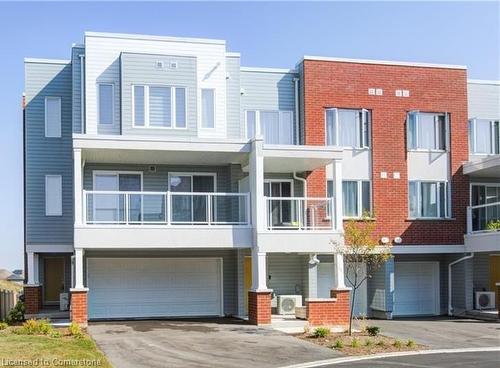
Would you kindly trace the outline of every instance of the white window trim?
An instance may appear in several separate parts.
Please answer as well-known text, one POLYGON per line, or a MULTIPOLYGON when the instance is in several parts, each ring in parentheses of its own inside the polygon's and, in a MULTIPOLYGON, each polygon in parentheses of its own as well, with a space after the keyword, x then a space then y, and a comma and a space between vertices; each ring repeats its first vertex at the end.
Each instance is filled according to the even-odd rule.
MULTIPOLYGON (((245 121, 245 137, 247 140, 252 138, 248 136, 248 131, 247 112, 254 111, 256 115, 255 120, 255 136, 262 134, 261 126, 260 121, 260 116, 261 112, 265 112, 272 113, 278 112, 278 129, 280 129, 282 118, 283 113, 291 113, 292 129, 291 134, 292 138, 290 144, 292 145, 296 144, 295 141, 296 140, 294 130, 295 132, 295 115, 293 110, 275 110, 265 109, 261 110, 255 109, 244 109, 245 121)), ((281 137, 281 131, 279 130, 278 136, 281 137)))
MULTIPOLYGON (((436 149, 416 148, 412 148, 408 147, 407 150, 413 152, 436 152, 441 153, 450 151, 449 150, 450 143, 449 139, 450 135, 449 128, 449 115, 447 112, 443 113, 425 112, 416 110, 412 111, 407 111, 407 124, 409 124, 409 117, 408 119, 410 113, 416 113, 415 136, 415 144, 418 148, 419 144, 419 120, 419 115, 434 115, 434 121, 436 118, 436 116, 445 116, 445 132, 444 130, 445 138, 445 149, 436 149)), ((438 124, 435 124, 434 130, 435 132, 435 145, 438 145, 439 141, 438 134, 438 124)), ((407 128, 407 133, 409 130, 407 128)))
POLYGON ((141 171, 131 171, 111 170, 93 170, 92 173, 92 179, 93 177, 92 186, 92 190, 97 190, 95 189, 96 183, 96 176, 101 175, 116 175, 125 174, 140 175, 141 187, 141 191, 143 191, 143 172, 141 171))
POLYGON ((217 192, 217 173, 213 172, 169 172, 168 174, 167 191, 170 191, 170 187, 171 177, 174 176, 190 176, 191 178, 191 188, 192 186, 192 177, 195 176, 212 176, 214 181, 214 192, 217 192))
POLYGON ((187 101, 187 87, 179 85, 150 84, 149 84, 131 84, 131 97, 132 127, 138 129, 150 129, 173 130, 188 130, 187 101), (150 87, 157 87, 170 88, 171 110, 171 126, 154 126, 150 125, 149 106, 149 91, 150 87), (135 120, 135 100, 134 87, 144 87, 144 125, 136 125, 135 120), (176 99, 175 90, 178 89, 184 89, 185 93, 185 103, 184 108, 185 126, 181 127, 177 126, 176 111, 176 99))
MULTIPOLYGON (((290 183, 290 190, 291 196, 289 197, 295 197, 294 186, 294 179, 281 179, 275 178, 277 179, 264 179, 264 185, 269 183, 269 184, 278 182, 279 183, 284 183, 282 182, 290 183)), ((280 204, 280 219, 281 223, 283 221, 283 217, 282 202, 280 204)), ((268 201, 267 200, 265 204, 266 206, 266 215, 267 217, 268 213, 267 205, 268 201)), ((290 217, 294 218, 295 216, 293 209, 290 217)), ((280 196, 278 197, 281 197, 282 191, 282 187, 280 184, 280 196)), ((304 197, 306 197, 306 194, 304 194, 304 197)), ((290 198, 288 197, 282 197, 285 198, 290 198)), ((271 193, 271 198, 273 197, 271 193)))
POLYGON ((331 107, 329 108, 325 108, 324 115, 325 142, 325 146, 337 146, 342 147, 346 149, 359 150, 371 150, 371 128, 372 122, 371 115, 371 110, 363 108, 343 108, 331 107), (361 129, 357 124, 355 127, 355 133, 360 145, 359 147, 353 146, 340 146, 339 141, 340 134, 339 113, 340 110, 349 110, 361 112, 361 129), (333 145, 329 145, 328 138, 327 115, 328 111, 335 111, 335 133, 336 131, 335 141, 333 145), (365 113, 370 116, 370 120, 368 123, 368 142, 364 142, 365 113))
POLYGON ((62 216, 63 208, 63 188, 62 175, 56 174, 48 174, 50 175, 45 175, 45 216, 53 217, 56 216, 62 216), (48 178, 59 178, 60 182, 60 207, 57 211, 53 212, 49 212, 48 209, 48 205, 49 201, 47 187, 48 189, 48 178))
POLYGON ((217 114, 216 112, 217 100, 216 88, 201 88, 200 91, 200 110, 199 108, 200 114, 199 124, 198 126, 200 130, 211 131, 216 130, 217 126, 217 122, 216 118, 217 114), (213 100, 214 104, 213 109, 213 118, 214 126, 212 127, 205 127, 204 128, 202 118, 203 120, 202 102, 202 98, 203 90, 209 90, 213 91, 213 100))
POLYGON ((96 112, 97 112, 96 116, 98 125, 106 127, 107 126, 112 127, 116 126, 115 109, 115 84, 112 82, 100 82, 96 84, 97 92, 96 90, 97 99, 96 112), (108 85, 112 87, 111 109, 112 113, 112 121, 109 125, 109 123, 101 123, 100 120, 100 88, 98 88, 102 85, 108 85))
POLYGON ((372 214, 373 204, 372 205, 373 200, 372 191, 372 181, 370 180, 358 179, 344 179, 343 178, 342 183, 345 181, 352 182, 356 182, 357 184, 357 212, 358 212, 357 216, 347 216, 343 215, 343 219, 359 219, 363 217, 362 200, 362 183, 364 182, 368 182, 369 184, 370 203, 369 204, 369 213, 372 214))
MULTIPOLYGON (((408 220, 436 220, 451 219, 451 186, 449 181, 441 180, 408 180, 408 220), (445 183, 445 212, 444 216, 438 216, 434 217, 430 216, 419 216, 415 217, 411 215, 410 206, 410 185, 411 181, 417 183, 417 211, 420 215, 422 209, 421 196, 421 183, 445 183)), ((437 196, 437 210, 439 214, 441 205, 441 199, 438 191, 437 196)))
POLYGON ((44 100, 44 113, 45 133, 45 137, 48 138, 61 138, 62 136, 62 98, 59 96, 46 96, 44 100), (47 100, 51 100, 49 99, 57 99, 59 102, 59 121, 58 125, 59 129, 59 134, 57 135, 49 135, 48 132, 48 121, 47 104, 47 100))
POLYGON ((472 188, 473 186, 486 187, 494 187, 498 188, 500 187, 500 183, 490 182, 492 183, 482 182, 470 182, 469 185, 469 205, 472 206, 472 188))
POLYGON ((496 123, 500 124, 498 120, 485 119, 479 118, 473 118, 469 119, 469 123, 472 127, 472 137, 469 137, 470 150, 470 154, 481 156, 486 156, 499 155, 500 153, 490 152, 491 153, 477 152, 476 151, 477 123, 476 125, 477 120, 482 120, 489 121, 490 127, 490 143, 493 150, 496 143, 500 146, 500 125, 499 128, 499 132, 498 137, 496 137, 497 141, 496 142, 495 137, 492 133, 494 124, 496 123))

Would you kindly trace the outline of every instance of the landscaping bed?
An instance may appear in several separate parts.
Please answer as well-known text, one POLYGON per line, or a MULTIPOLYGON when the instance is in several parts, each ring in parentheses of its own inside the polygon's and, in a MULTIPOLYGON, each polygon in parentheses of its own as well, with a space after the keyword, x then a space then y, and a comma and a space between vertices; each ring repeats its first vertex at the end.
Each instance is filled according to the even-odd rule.
POLYGON ((382 335, 378 333, 374 334, 366 331, 354 332, 351 337, 346 333, 338 333, 330 332, 328 328, 324 327, 320 327, 310 331, 306 331, 302 334, 294 335, 298 338, 315 344, 333 349, 347 355, 365 355, 404 351, 412 351, 426 349, 424 345, 417 344, 412 340, 402 340, 382 335))

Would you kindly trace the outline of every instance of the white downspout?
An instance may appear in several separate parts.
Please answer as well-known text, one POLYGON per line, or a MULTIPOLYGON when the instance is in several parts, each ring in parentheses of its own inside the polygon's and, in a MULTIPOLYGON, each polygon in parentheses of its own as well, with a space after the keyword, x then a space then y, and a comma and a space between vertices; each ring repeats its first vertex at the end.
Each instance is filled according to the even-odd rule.
POLYGON ((303 184, 303 190, 304 192, 303 197, 307 197, 307 180, 301 177, 297 176, 296 171, 293 171, 293 177, 294 179, 302 182, 303 184))
POLYGON ((299 121, 300 123, 299 114, 299 95, 298 86, 299 78, 295 78, 293 79, 294 83, 295 101, 295 144, 298 145, 300 144, 299 139, 299 121))
POLYGON ((474 253, 469 254, 471 255, 465 256, 452 262, 448 265, 448 314, 449 316, 453 316, 452 295, 452 266, 456 264, 466 260, 474 257, 474 253))

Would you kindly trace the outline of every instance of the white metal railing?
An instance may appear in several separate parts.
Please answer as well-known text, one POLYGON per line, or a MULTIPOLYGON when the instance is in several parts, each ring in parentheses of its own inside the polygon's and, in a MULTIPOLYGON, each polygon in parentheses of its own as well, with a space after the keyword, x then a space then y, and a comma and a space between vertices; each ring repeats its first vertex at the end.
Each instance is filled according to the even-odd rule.
POLYGON ((196 192, 151 192, 129 191, 83 191, 84 197, 83 213, 86 224, 150 225, 250 225, 250 206, 249 193, 218 193, 196 192))
POLYGON ((268 230, 331 230, 335 228, 334 215, 334 203, 333 198, 294 197, 265 197, 266 207, 266 225, 268 230))
POLYGON ((500 230, 500 202, 491 203, 480 205, 471 206, 467 207, 467 233, 471 234, 472 233, 486 231, 496 231, 500 230))

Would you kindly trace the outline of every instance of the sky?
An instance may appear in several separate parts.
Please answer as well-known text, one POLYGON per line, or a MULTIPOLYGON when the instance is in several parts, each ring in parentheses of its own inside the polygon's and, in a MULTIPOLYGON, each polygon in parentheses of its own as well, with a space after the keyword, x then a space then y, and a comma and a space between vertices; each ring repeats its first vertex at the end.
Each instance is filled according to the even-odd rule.
POLYGON ((241 52, 241 66, 258 66, 292 68, 302 55, 314 55, 455 64, 467 65, 469 79, 500 79, 500 2, 366 2, 275 3, 261 2, 248 3, 212 2, 95 3, 40 3, 0 3, 0 43, 2 50, 0 60, 0 123, 3 129, 0 139, 0 165, 2 169, 0 225, 0 268, 21 268, 23 261, 23 179, 21 98, 24 86, 23 57, 69 59, 71 43, 82 43, 84 31, 130 33, 226 39, 229 51, 241 52))

